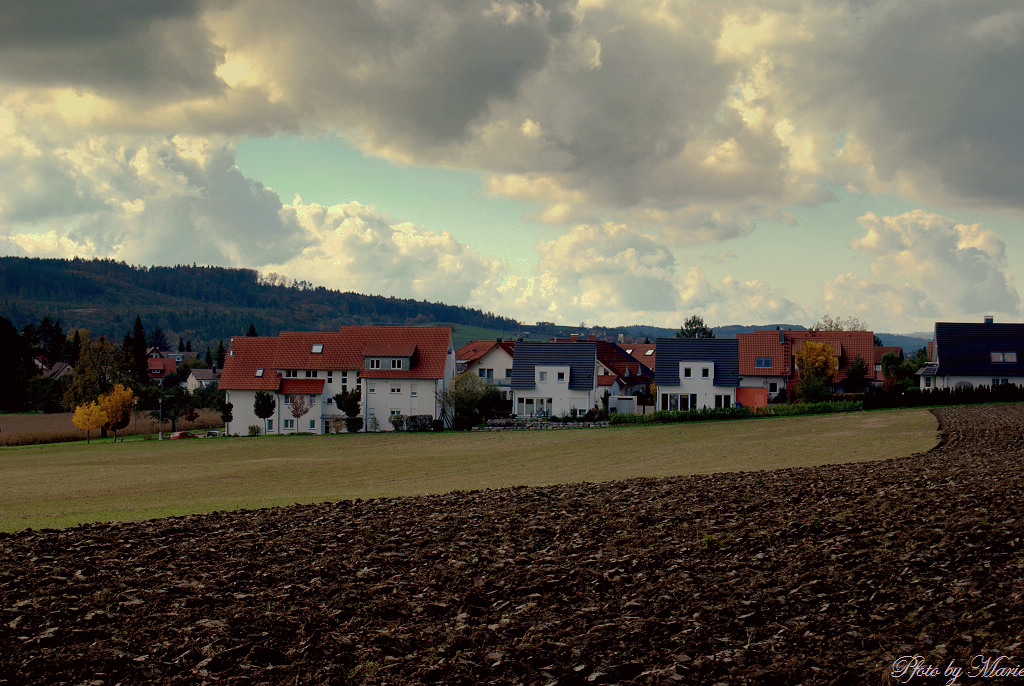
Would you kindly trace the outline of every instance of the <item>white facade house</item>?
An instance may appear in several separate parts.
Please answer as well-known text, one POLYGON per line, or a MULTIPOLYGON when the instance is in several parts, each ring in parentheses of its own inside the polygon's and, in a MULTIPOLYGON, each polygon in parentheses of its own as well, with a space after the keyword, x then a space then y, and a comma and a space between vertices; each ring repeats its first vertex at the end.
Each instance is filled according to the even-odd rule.
POLYGON ((284 332, 275 337, 238 337, 232 339, 220 383, 232 407, 233 418, 227 428, 229 434, 246 434, 254 424, 267 433, 328 433, 345 418, 334 402, 337 395, 359 389, 361 393, 360 415, 364 420, 364 429, 392 430, 389 418, 394 415, 429 415, 435 419, 442 418, 437 398, 454 374, 455 362, 450 329, 446 327, 358 327, 343 327, 337 332, 284 332), (269 392, 275 401, 274 413, 264 420, 256 415, 254 405, 258 391, 269 392))
POLYGON ((466 371, 475 374, 486 385, 500 387, 503 397, 508 398, 510 394, 510 387, 514 353, 514 343, 499 339, 474 341, 460 348, 456 353, 456 360, 457 368, 460 373, 466 371))
POLYGON ((585 414, 601 402, 597 396, 596 345, 579 342, 517 342, 511 381, 514 415, 523 417, 575 416, 585 414))
POLYGON ((964 386, 996 386, 1004 384, 1024 385, 1024 323, 995 323, 992 317, 986 317, 982 323, 958 323, 936 322, 930 360, 918 372, 921 390, 936 389, 952 389, 964 386))
POLYGON ((658 363, 655 375, 658 392, 657 409, 675 411, 730 407, 736 404, 736 391, 739 384, 738 367, 738 342, 734 339, 659 338, 657 342, 658 363))

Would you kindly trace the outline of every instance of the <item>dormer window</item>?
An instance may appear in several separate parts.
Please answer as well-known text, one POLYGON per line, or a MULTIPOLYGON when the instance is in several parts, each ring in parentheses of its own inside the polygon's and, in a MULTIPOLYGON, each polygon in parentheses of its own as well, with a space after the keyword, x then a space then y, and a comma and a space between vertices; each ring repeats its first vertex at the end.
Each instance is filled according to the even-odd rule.
POLYGON ((380 359, 370 359, 369 362, 369 369, 381 369, 381 363, 380 359))
POLYGON ((297 378, 298 376, 297 370, 291 369, 293 370, 285 370, 285 375, 284 373, 285 378, 297 378))
POLYGON ((991 354, 991 362, 998 363, 1017 363, 1017 355, 1015 351, 993 351, 991 354))
POLYGON ((255 372, 255 377, 258 378, 262 378, 264 373, 264 368, 257 368, 255 372))
POLYGON ((317 343, 312 345, 311 354, 322 354, 323 350, 323 343, 317 343))
POLYGON ((400 359, 392 359, 391 362, 391 367, 393 370, 398 369, 402 369, 402 360, 400 359))

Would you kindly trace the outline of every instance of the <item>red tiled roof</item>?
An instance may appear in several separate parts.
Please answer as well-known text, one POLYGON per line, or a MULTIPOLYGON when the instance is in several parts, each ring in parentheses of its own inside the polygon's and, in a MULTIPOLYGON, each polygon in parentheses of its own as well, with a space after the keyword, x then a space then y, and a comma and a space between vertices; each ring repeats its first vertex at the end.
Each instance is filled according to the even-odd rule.
POLYGON ((884 355, 891 353, 897 355, 902 359, 903 356, 902 347, 898 346, 874 346, 874 364, 880 364, 884 355))
POLYGON ((319 394, 323 392, 325 381, 322 379, 283 379, 280 383, 279 392, 283 394, 319 394))
POLYGON ((874 359, 874 333, 869 331, 786 331, 787 338, 792 338, 794 357, 806 341, 814 341, 829 344, 839 358, 839 366, 835 381, 839 382, 844 380, 851 364, 859 357, 867 364, 871 364, 874 359))
POLYGON ((874 334, 868 331, 834 331, 765 330, 735 334, 739 344, 739 375, 790 376, 795 377, 797 372, 793 359, 807 341, 813 341, 828 344, 839 358, 839 368, 835 381, 843 381, 850 366, 858 356, 870 365, 874 360, 874 334), (772 367, 755 367, 756 358, 772 358, 772 367))
POLYGON ((508 341, 482 340, 477 340, 469 343, 463 346, 456 351, 456 359, 457 361, 468 365, 484 356, 496 347, 500 347, 507 352, 510 356, 514 355, 514 344, 508 341))
POLYGON ((147 366, 150 376, 163 376, 171 372, 176 371, 177 363, 174 359, 166 358, 147 358, 147 366))
POLYGON ((791 373, 792 368, 791 351, 791 346, 785 343, 780 343, 780 338, 784 338, 787 332, 781 332, 777 330, 763 330, 736 334, 738 342, 739 358, 739 372, 740 376, 749 375, 783 376, 791 373), (771 367, 755 367, 756 358, 770 358, 772 362, 771 367))
POLYGON ((369 371, 364 372, 364 356, 369 351, 375 356, 412 357, 412 369, 403 371, 374 370, 373 378, 443 378, 448 351, 451 343, 451 329, 447 327, 353 326, 340 328, 338 332, 283 332, 277 337, 239 337, 232 339, 233 355, 227 356, 219 388, 231 390, 276 390, 279 382, 273 378, 273 370, 353 370, 369 376, 369 371), (261 366, 265 369, 263 380, 255 378, 255 370, 261 366), (321 352, 313 353, 314 346, 322 346, 321 352))
POLYGON ((617 376, 613 374, 606 375, 598 375, 598 386, 603 387, 607 386, 608 387, 612 386, 615 382, 617 376))
POLYGON ((631 343, 620 345, 628 354, 646 366, 653 372, 656 366, 656 344, 641 344, 631 343))
POLYGON ((230 340, 229 353, 226 357, 219 384, 219 388, 227 390, 259 390, 276 391, 281 377, 275 371, 272 363, 278 344, 278 337, 237 337, 230 340), (256 371, 261 368, 264 370, 261 377, 256 377, 256 371))

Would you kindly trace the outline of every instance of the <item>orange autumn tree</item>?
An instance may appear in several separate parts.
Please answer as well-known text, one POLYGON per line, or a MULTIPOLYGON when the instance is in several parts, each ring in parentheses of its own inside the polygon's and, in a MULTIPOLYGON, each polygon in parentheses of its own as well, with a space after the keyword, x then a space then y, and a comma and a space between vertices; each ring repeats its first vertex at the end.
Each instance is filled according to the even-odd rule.
POLYGON ((107 416, 103 408, 94 401, 90 403, 77 406, 72 417, 72 423, 78 428, 87 432, 87 445, 90 441, 90 431, 101 428, 108 420, 107 416))
POLYGON ((818 402, 830 399, 833 391, 831 387, 838 371, 838 360, 831 346, 825 343, 807 340, 796 354, 795 358, 800 377, 796 390, 801 399, 805 402, 818 402))
POLYGON ((110 391, 98 397, 97 403, 106 414, 107 420, 104 424, 107 429, 113 431, 115 444, 117 430, 125 428, 129 424, 134 403, 134 394, 132 390, 117 382, 110 391))

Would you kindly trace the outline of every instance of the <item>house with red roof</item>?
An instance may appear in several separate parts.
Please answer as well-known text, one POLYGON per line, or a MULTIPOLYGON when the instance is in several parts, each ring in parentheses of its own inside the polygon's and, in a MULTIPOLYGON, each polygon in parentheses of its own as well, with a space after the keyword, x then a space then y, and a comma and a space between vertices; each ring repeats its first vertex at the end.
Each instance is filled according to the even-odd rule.
POLYGON ((766 389, 770 399, 785 389, 791 396, 799 377, 799 372, 795 362, 796 356, 808 340, 823 343, 831 347, 838 361, 838 373, 833 382, 833 390, 841 392, 851 366, 859 358, 869 367, 868 381, 872 378, 871 371, 875 358, 873 331, 776 330, 737 333, 736 337, 739 342, 739 373, 742 387, 766 389))
POLYGON ((436 419, 443 418, 438 396, 455 373, 455 355, 450 327, 346 326, 335 332, 283 332, 275 337, 232 337, 219 385, 232 405, 233 420, 227 428, 228 433, 243 434, 251 424, 264 427, 264 420, 255 416, 254 405, 256 393, 262 390, 272 394, 276 402, 274 415, 266 421, 266 433, 328 433, 332 419, 344 416, 333 401, 337 394, 358 389, 361 393, 361 414, 366 429, 392 430, 389 416, 430 415, 436 419), (309 404, 309 410, 297 417, 292 411, 299 396, 306 396, 299 405, 309 404))
POLYGON ((484 384, 499 386, 502 390, 503 397, 508 398, 514 354, 514 342, 499 339, 495 340, 479 340, 470 342, 456 351, 456 364, 458 373, 469 371, 477 375, 484 384))
POLYGON ((147 360, 147 375, 150 382, 162 386, 169 374, 177 371, 177 362, 175 359, 163 357, 149 357, 147 360))

